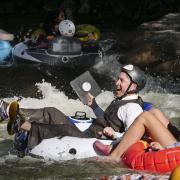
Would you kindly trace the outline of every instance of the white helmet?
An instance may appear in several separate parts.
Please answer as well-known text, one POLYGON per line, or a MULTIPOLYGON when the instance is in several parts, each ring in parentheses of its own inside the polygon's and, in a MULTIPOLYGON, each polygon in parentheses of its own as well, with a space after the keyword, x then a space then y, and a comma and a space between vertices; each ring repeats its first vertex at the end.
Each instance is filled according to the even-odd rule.
POLYGON ((69 20, 64 20, 60 22, 59 27, 60 34, 63 36, 69 37, 73 37, 75 33, 75 26, 73 22, 69 20))

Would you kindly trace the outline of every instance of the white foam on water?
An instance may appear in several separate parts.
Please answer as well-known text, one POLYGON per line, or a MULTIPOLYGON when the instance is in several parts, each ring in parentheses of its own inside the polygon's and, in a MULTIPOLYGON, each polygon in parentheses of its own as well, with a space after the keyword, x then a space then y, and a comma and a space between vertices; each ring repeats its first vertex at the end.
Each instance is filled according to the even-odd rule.
MULTIPOLYGON (((66 96, 64 92, 60 91, 54 86, 51 85, 51 83, 43 81, 43 82, 35 84, 37 85, 38 91, 42 93, 42 98, 38 99, 38 98, 25 97, 24 96, 20 102, 20 107, 25 108, 34 108, 51 107, 55 107, 63 112, 67 115, 74 115, 76 111, 82 111, 86 112, 87 116, 94 117, 94 114, 92 110, 88 106, 83 104, 79 99, 71 99, 66 96)), ((180 95, 174 94, 170 94, 154 92, 147 92, 147 94, 144 90, 143 92, 139 94, 142 96, 144 100, 152 103, 163 110, 165 110, 171 118, 176 117, 180 117, 180 95), (173 111, 170 114, 169 111, 173 111)), ((114 98, 113 92, 107 91, 103 91, 100 95, 95 98, 97 102, 104 111, 106 108, 114 98)), ((14 99, 17 99, 17 97, 13 97, 11 98, 7 98, 4 100, 11 101, 14 99)))
MULTIPOLYGON (((83 104, 79 99, 71 99, 66 96, 64 92, 60 91, 55 87, 51 85, 52 84, 47 82, 43 82, 41 83, 37 83, 36 86, 37 86, 39 93, 40 91, 42 95, 42 99, 27 97, 23 97, 21 101, 19 103, 21 108, 32 108, 37 109, 35 108, 51 107, 55 107, 63 112, 67 115, 74 115, 76 111, 82 111, 86 112, 87 115, 91 117, 94 117, 94 114, 92 110, 88 106, 83 104)), ((113 93, 108 91, 103 91, 96 99, 96 100, 100 106, 104 109, 106 108, 108 104, 112 101, 113 97, 113 93)), ((18 99, 18 97, 13 97, 11 98, 6 98, 5 100, 9 102, 15 99, 18 99)))
POLYGON ((161 109, 169 118, 176 118, 180 117, 180 95, 174 94, 158 93, 151 92, 147 93, 142 96, 144 100, 145 100, 152 103, 157 107, 161 109))
POLYGON ((110 55, 105 55, 102 59, 102 60, 97 63, 97 64, 93 66, 93 69, 99 74, 105 74, 105 75, 110 77, 111 79, 116 80, 116 78, 119 72, 121 66, 119 62, 118 63, 118 59, 119 59, 121 55, 119 54, 112 54, 110 55))

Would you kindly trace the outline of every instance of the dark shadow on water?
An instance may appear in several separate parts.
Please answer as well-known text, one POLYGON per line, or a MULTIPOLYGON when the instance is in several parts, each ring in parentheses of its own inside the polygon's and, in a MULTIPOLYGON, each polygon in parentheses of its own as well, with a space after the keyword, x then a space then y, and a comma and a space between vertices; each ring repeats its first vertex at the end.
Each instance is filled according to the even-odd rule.
POLYGON ((114 84, 114 83, 111 78, 107 76, 104 74, 100 74, 94 71, 93 68, 85 69, 79 68, 63 68, 58 66, 36 65, 37 66, 31 65, 20 65, 20 66, 11 64, 13 65, 9 66, 0 66, 0 96, 1 98, 18 96, 29 97, 33 97, 37 98, 41 97, 41 95, 37 90, 36 83, 40 83, 44 81, 50 83, 51 83, 51 85, 56 87, 59 91, 63 91, 69 98, 77 98, 77 96, 70 85, 70 81, 77 77, 81 74, 88 70, 90 71, 97 82, 102 89, 111 90, 114 84))
POLYGON ((54 86, 61 91, 65 91, 68 95, 71 91, 71 88, 69 84, 71 80, 78 76, 83 72, 85 72, 83 70, 71 69, 67 69, 61 68, 57 66, 39 66, 23 65, 21 66, 6 66, 0 67, 0 96, 2 97, 23 96, 27 97, 28 96, 34 97, 38 97, 37 90, 35 84, 43 81, 51 83, 53 87, 54 86))
POLYGON ((12 146, 12 140, 11 140, 5 139, 7 140, 0 141, 0 157, 5 156, 3 155, 8 155, 8 152, 12 146))

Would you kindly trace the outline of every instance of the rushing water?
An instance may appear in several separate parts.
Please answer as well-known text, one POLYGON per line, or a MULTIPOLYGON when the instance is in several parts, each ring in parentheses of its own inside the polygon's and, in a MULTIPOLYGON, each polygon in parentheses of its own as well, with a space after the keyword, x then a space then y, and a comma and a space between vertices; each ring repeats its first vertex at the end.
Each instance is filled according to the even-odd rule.
MULTIPOLYGON (((83 72, 83 70, 63 70, 58 67, 42 67, 44 66, 34 67, 23 66, 19 67, 12 66, 8 67, 0 67, 0 94, 3 99, 9 101, 16 99, 20 96, 22 97, 20 104, 21 107, 28 108, 38 108, 48 106, 53 106, 59 109, 68 115, 73 115, 77 111, 85 111, 90 116, 94 116, 94 115, 91 109, 80 102, 68 83, 83 72)), ((12 145, 12 141, 13 137, 9 136, 6 131, 6 123, 2 123, 0 126, 0 179, 94 179, 101 176, 108 175, 118 175, 133 171, 123 167, 96 162, 88 160, 75 160, 63 162, 56 162, 40 160, 30 157, 26 157, 21 159, 8 154, 8 152, 12 145)), ((144 99, 155 104, 163 110, 173 121, 179 128, 180 125, 178 120, 180 116, 180 97, 179 93, 180 87, 180 81, 177 79, 157 77, 153 77, 149 75, 147 85, 141 94, 144 99)), ((113 98, 114 81, 119 69, 119 63, 115 60, 117 55, 113 54, 104 57, 97 65, 90 69, 92 74, 104 92, 97 97, 97 101, 104 110, 106 108, 113 98)))

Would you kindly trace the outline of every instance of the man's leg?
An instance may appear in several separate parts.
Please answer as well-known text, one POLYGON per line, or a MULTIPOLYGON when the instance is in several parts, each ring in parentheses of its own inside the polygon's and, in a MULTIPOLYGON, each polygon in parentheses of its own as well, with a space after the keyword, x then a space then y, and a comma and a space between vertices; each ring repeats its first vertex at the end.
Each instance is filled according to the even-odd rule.
POLYGON ((136 142, 141 139, 141 138, 145 132, 145 131, 149 131, 148 132, 153 139, 153 140, 158 142, 164 147, 165 147, 172 144, 177 142, 175 138, 173 136, 157 118, 152 114, 148 112, 145 112, 136 118, 136 119, 126 132, 118 145, 109 157, 113 160, 117 162, 119 162, 122 155, 128 148, 136 142))
MULTIPOLYGON (((5 114, 8 119, 7 129, 9 134, 11 134, 11 135, 18 131, 18 130, 22 125, 23 127, 23 123, 28 121, 29 122, 33 122, 47 124, 71 124, 67 119, 67 118, 62 112, 57 109, 53 107, 47 107, 39 109, 19 109, 19 105, 17 101, 14 101, 5 109, 9 109, 7 110, 3 110, 2 113, 4 117, 4 112, 9 111, 7 112, 9 113, 5 114)), ((2 109, 4 108, 0 108, 0 110, 2 109)), ((5 105, 2 106, 5 107, 5 105)))
POLYGON ((153 108, 148 111, 148 112, 152 113, 166 128, 170 122, 170 120, 166 117, 164 113, 157 108, 153 108))
POLYGON ((46 108, 34 109, 25 109, 21 108, 20 110, 20 114, 23 116, 26 121, 39 123, 48 124, 65 124, 67 123, 67 119, 66 115, 59 110, 53 107, 44 107, 46 108))
POLYGON ((91 137, 90 134, 82 132, 75 126, 72 124, 49 124, 35 123, 25 122, 21 127, 22 130, 29 131, 28 144, 29 147, 31 148, 38 144, 44 139, 52 138, 58 136, 69 136, 85 138, 89 138, 91 137))

